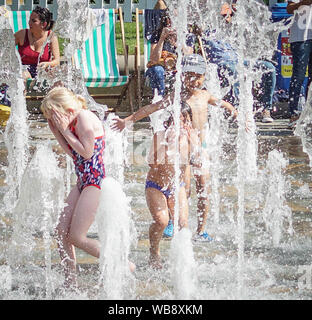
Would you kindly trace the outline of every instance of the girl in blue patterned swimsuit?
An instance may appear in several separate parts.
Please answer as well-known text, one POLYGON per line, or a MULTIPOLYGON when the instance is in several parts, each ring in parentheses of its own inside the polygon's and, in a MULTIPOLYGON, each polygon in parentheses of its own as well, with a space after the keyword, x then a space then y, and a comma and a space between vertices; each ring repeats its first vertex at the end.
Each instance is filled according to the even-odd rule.
POLYGON ((160 253, 160 242, 165 228, 168 224, 170 217, 174 222, 176 197, 175 196, 175 173, 176 175, 175 161, 176 155, 179 154, 179 184, 178 188, 179 200, 178 225, 180 230, 188 226, 188 205, 187 196, 185 188, 185 175, 190 163, 196 165, 199 158, 199 140, 197 132, 192 128, 192 113, 191 109, 186 103, 182 103, 180 118, 180 130, 177 149, 175 143, 176 131, 172 114, 164 124, 165 130, 159 131, 154 134, 148 159, 149 169, 146 180, 145 191, 146 201, 153 219, 149 229, 150 252, 149 265, 155 269, 162 269, 162 263, 160 253))
POLYGON ((105 145, 104 134, 104 130, 101 122, 95 114, 87 109, 85 100, 81 97, 76 95, 71 91, 63 87, 56 87, 50 91, 42 102, 41 109, 44 115, 48 120, 49 127, 57 140, 66 153, 72 157, 75 165, 75 170, 78 178, 76 186, 72 189, 67 198, 65 207, 63 212, 60 216, 56 230, 56 236, 62 263, 65 269, 65 288, 73 288, 77 287, 75 246, 98 258, 100 253, 100 248, 98 240, 87 237, 87 233, 94 220, 99 202, 102 181, 105 177, 105 170, 103 160, 103 154, 105 145))

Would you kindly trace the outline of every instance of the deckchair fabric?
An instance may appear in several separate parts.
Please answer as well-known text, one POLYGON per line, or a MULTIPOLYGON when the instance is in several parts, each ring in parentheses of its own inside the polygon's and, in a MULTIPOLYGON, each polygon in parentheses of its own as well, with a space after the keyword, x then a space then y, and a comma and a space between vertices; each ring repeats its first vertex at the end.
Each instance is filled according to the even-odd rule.
POLYGON ((146 72, 147 66, 147 64, 150 58, 151 46, 151 41, 146 39, 144 36, 144 69, 146 72))
POLYGON ((117 60, 117 55, 115 39, 115 13, 114 9, 105 9, 105 23, 95 28, 89 38, 85 42, 82 48, 76 51, 74 55, 74 64, 81 69, 87 87, 112 87, 125 85, 128 81, 130 77, 120 75, 117 60))
POLYGON ((150 57, 151 47, 151 41, 147 39, 146 35, 145 20, 145 10, 143 10, 143 31, 144 49, 144 69, 146 72, 147 67, 146 67, 150 57))
MULTIPOLYGON (((29 28, 29 19, 32 11, 9 11, 9 22, 12 29, 14 33, 15 33, 20 30, 29 28)), ((28 90, 33 80, 33 79, 27 79, 26 86, 28 90)))
POLYGON ((30 16, 32 11, 10 11, 11 14, 9 16, 9 21, 14 33, 22 29, 27 29, 30 16))

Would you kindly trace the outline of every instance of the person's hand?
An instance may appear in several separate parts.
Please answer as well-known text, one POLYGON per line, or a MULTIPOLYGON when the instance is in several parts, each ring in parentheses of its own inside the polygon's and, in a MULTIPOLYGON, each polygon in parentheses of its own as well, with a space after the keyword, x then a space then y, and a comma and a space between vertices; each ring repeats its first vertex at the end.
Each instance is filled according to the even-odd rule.
POLYGON ((38 68, 45 69, 43 70, 48 71, 51 67, 49 62, 41 62, 38 64, 38 68))
POLYGON ((57 130, 52 120, 53 119, 48 119, 47 122, 48 120, 48 124, 50 129, 53 133, 57 130))
POLYGON ((161 36, 163 40, 169 39, 168 40, 176 38, 176 34, 177 35, 175 30, 171 27, 167 27, 163 28, 161 36))
MULTIPOLYGON (((252 124, 251 120, 246 116, 245 119, 245 130, 247 133, 251 132, 251 128, 252 124)), ((236 109, 232 112, 232 116, 230 118, 233 122, 237 122, 238 120, 238 111, 236 109)))
POLYGON ((112 120, 113 122, 111 126, 109 127, 113 130, 117 131, 121 131, 125 128, 126 124, 126 121, 124 119, 116 118, 112 120))
POLYGON ((62 133, 64 133, 68 128, 70 123, 70 119, 69 115, 65 114, 62 113, 56 110, 52 110, 52 120, 55 127, 62 133))

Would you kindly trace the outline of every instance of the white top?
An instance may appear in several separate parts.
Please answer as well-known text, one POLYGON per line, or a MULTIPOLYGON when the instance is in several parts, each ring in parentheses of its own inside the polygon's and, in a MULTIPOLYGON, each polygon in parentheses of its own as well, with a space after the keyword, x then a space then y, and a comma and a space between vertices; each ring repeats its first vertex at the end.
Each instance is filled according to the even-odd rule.
MULTIPOLYGON (((304 41, 311 39, 312 39, 312 5, 301 5, 294 13, 294 19, 293 23, 290 28, 290 32, 289 43, 293 42, 304 41)), ((291 0, 291 2, 299 3, 302 0, 291 0)))

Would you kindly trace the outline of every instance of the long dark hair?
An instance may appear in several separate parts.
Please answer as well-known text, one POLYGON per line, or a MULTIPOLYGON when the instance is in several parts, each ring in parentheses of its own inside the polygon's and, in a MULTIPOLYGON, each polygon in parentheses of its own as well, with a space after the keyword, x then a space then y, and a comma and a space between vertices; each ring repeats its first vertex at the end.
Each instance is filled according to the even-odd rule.
POLYGON ((170 26, 171 26, 171 21, 169 13, 169 9, 164 9, 162 13, 160 19, 159 25, 156 31, 157 35, 157 37, 161 37, 160 36, 162 32, 163 28, 170 26))
POLYGON ((44 29, 47 31, 52 29, 54 24, 54 20, 52 20, 52 14, 49 10, 48 8, 44 8, 39 6, 35 6, 37 7, 31 12, 35 12, 38 15, 40 20, 42 23, 46 22, 47 24, 46 28, 44 29))
MULTIPOLYGON (((188 103, 184 102, 186 101, 181 101, 181 107, 180 111, 184 118, 185 121, 187 118, 187 116, 189 116, 191 121, 192 121, 192 110, 188 103)), ((164 120, 163 126, 167 129, 171 126, 174 121, 174 118, 172 113, 171 112, 169 117, 165 122, 164 120)))

